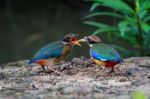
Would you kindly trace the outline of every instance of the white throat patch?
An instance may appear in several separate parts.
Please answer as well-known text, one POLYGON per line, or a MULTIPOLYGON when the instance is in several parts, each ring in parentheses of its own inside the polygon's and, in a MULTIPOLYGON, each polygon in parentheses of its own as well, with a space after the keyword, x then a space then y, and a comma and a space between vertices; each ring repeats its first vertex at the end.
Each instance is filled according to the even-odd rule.
POLYGON ((91 47, 95 44, 87 44, 91 47))

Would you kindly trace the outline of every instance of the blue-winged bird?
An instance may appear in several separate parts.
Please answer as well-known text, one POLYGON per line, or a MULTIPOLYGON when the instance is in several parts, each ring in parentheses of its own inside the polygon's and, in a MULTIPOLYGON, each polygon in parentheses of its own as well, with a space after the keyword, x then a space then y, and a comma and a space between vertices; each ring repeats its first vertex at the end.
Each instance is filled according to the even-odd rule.
POLYGON ((110 73, 114 71, 114 66, 119 63, 123 61, 123 60, 120 56, 119 54, 114 48, 107 44, 103 43, 101 43, 101 39, 98 37, 94 35, 89 35, 91 36, 86 36, 82 39, 78 40, 80 42, 87 42, 90 47, 90 55, 93 62, 99 65, 112 68, 110 72, 110 73))
POLYGON ((50 43, 46 45, 36 52, 36 53, 33 57, 29 62, 29 64, 33 63, 37 63, 37 64, 41 65, 41 68, 42 66, 44 72, 46 72, 45 70, 46 66, 47 68, 50 67, 50 70, 55 71, 55 70, 51 68, 52 65, 56 63, 58 63, 62 60, 68 56, 68 55, 72 50, 74 45, 77 45, 82 46, 78 43, 77 36, 77 35, 72 33, 68 33, 68 34, 64 36, 62 40, 60 40, 50 43))

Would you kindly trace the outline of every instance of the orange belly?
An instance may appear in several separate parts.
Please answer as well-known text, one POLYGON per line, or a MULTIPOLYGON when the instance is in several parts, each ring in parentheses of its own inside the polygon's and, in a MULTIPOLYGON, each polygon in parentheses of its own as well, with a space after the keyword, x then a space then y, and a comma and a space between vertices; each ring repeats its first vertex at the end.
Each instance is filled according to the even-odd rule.
POLYGON ((48 62, 45 60, 39 60, 35 62, 40 65, 44 65, 48 62))

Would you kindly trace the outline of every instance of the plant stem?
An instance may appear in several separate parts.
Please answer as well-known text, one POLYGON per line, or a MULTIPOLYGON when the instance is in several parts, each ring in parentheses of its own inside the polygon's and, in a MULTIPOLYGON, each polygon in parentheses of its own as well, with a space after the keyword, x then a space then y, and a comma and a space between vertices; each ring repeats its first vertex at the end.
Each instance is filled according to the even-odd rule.
POLYGON ((144 45, 143 32, 141 27, 140 20, 139 16, 137 14, 137 20, 138 30, 139 34, 137 40, 138 38, 138 42, 140 46, 140 55, 143 56, 144 54, 144 45))

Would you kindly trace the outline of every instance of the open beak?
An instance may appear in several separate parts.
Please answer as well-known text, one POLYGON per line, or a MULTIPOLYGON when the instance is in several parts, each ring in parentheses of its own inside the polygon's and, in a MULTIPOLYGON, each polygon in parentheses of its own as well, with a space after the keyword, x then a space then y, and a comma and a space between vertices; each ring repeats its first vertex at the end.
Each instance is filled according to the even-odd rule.
POLYGON ((77 41, 79 40, 75 41, 74 40, 74 45, 77 45, 81 47, 81 44, 77 41))
POLYGON ((84 39, 80 39, 78 40, 79 44, 81 42, 88 42, 83 38, 84 39))

